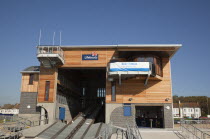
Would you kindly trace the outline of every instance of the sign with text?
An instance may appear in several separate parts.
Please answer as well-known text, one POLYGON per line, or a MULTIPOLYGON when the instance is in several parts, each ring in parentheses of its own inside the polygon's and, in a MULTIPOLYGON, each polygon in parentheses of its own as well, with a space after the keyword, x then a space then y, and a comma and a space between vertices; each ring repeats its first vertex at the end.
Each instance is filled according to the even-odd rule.
POLYGON ((110 63, 110 71, 150 71, 150 69, 149 62, 117 62, 113 63, 110 63))
POLYGON ((83 54, 82 56, 82 60, 98 60, 98 54, 97 54, 94 52, 90 53, 92 54, 83 54))

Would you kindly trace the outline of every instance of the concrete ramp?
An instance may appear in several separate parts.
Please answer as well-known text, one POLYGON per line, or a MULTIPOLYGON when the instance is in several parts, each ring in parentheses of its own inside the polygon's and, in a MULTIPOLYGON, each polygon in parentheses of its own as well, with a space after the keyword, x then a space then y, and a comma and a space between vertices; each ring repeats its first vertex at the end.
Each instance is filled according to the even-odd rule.
POLYGON ((51 139, 55 134, 56 136, 56 133, 62 129, 66 124, 65 124, 61 122, 58 122, 56 123, 52 126, 42 133, 36 138, 38 138, 43 139, 41 138, 47 139, 51 139))

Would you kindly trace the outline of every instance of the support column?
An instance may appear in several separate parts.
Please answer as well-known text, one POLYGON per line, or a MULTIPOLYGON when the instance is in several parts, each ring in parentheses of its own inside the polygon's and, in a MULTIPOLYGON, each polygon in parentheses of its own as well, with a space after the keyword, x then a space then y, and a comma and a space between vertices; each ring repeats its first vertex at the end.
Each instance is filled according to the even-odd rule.
POLYGON ((45 110, 42 106, 41 109, 41 114, 40 121, 41 119, 40 125, 44 125, 45 123, 44 124, 45 114, 45 110))

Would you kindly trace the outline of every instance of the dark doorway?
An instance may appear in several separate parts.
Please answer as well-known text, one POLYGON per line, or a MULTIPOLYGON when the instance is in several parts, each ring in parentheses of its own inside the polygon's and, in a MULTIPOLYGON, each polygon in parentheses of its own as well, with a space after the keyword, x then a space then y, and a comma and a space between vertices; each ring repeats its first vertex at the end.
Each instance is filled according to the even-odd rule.
POLYGON ((146 127, 159 128, 163 128, 163 121, 164 117, 163 112, 163 106, 136 106, 136 122, 138 127, 146 127))
MULTIPOLYGON (((57 95, 63 96, 60 98, 66 98, 67 102, 68 103, 64 103, 60 102, 63 104, 68 105, 69 110, 72 117, 75 117, 79 112, 83 112, 84 111, 90 107, 95 106, 99 106, 100 104, 101 108, 99 114, 97 115, 96 122, 105 122, 105 106, 106 86, 106 68, 60 68, 58 71, 58 86, 57 95)), ((59 98, 58 101, 59 103, 59 98)))

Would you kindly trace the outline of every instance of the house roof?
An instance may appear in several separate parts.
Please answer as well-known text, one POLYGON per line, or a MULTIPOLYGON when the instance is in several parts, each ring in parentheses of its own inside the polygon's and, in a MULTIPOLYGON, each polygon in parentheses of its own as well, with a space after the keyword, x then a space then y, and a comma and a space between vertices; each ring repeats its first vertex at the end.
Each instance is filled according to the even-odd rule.
POLYGON ((19 109, 20 105, 21 104, 16 103, 18 104, 12 105, 14 104, 6 104, 1 107, 1 109, 19 109))
POLYGON ((178 103, 173 103, 173 108, 179 108, 179 107, 178 103))
MULTIPOLYGON (((197 103, 180 103, 180 107, 184 108, 185 107, 189 107, 187 108, 191 107, 195 108, 196 106, 196 108, 201 106, 197 103)), ((179 104, 177 103, 173 103, 173 108, 179 108, 179 104)))
POLYGON ((26 68, 22 71, 20 72, 22 73, 39 73, 40 70, 40 66, 31 66, 26 68))

